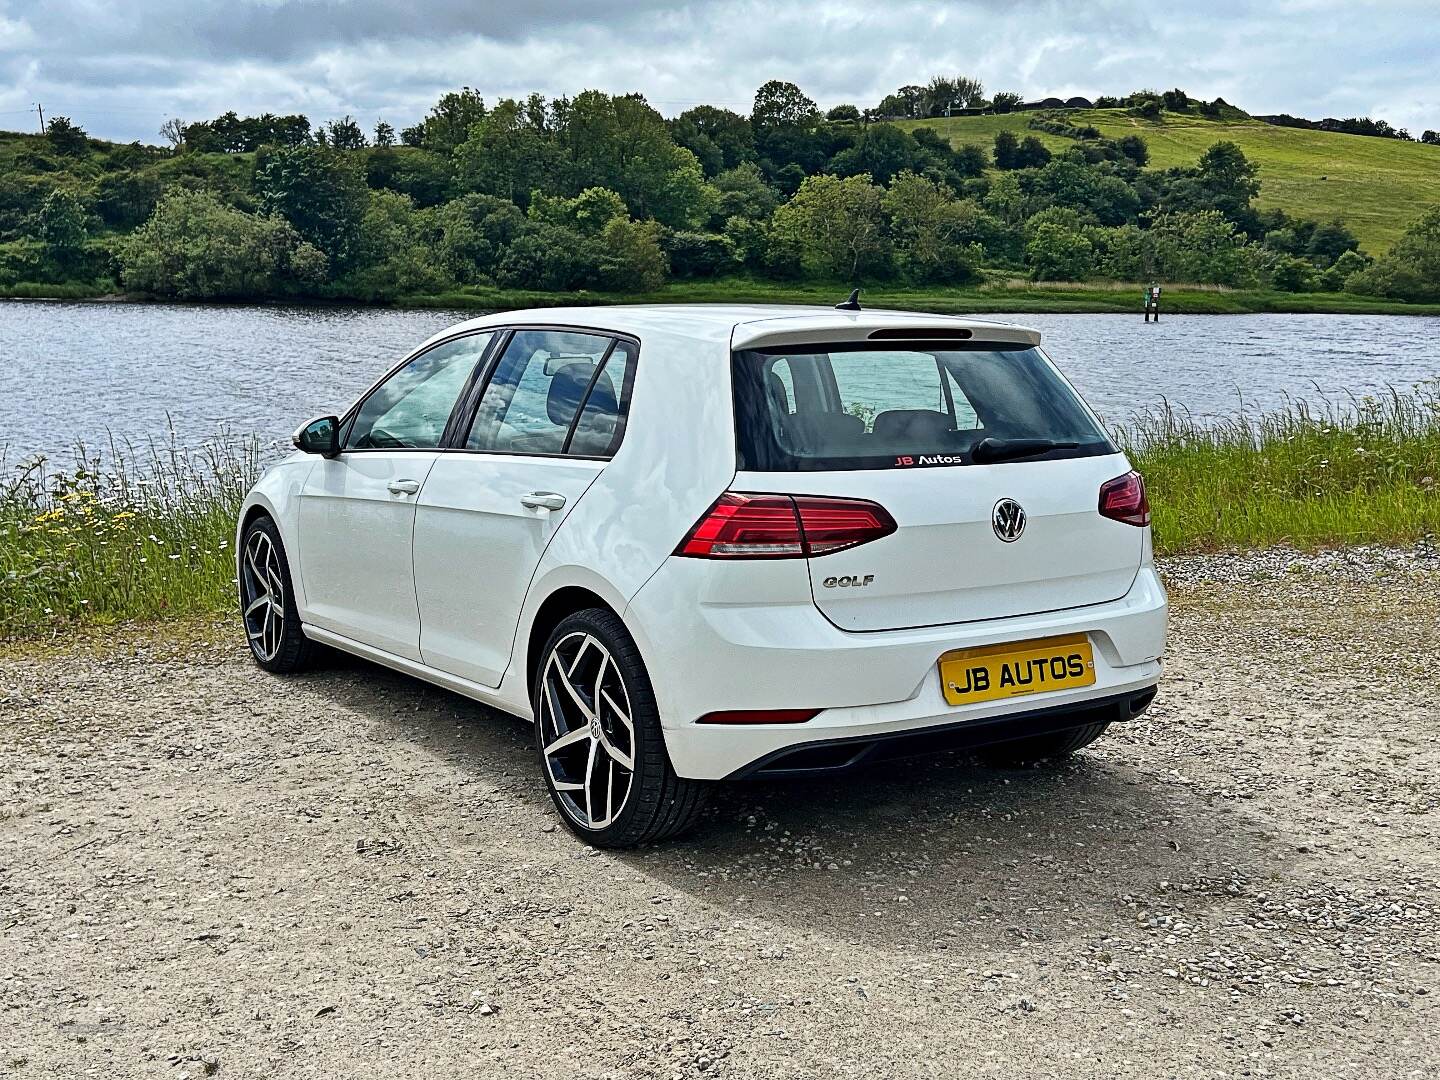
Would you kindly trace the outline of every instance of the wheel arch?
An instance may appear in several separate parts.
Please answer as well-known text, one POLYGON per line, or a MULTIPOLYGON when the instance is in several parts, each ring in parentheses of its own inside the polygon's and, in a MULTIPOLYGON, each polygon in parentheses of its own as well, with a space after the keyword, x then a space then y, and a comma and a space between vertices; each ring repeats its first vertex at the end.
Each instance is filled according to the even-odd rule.
POLYGON ((524 662, 525 688, 527 695, 534 682, 535 673, 541 659, 540 654, 546 640, 563 619, 579 611, 590 609, 603 609, 623 618, 614 606, 593 590, 583 585, 569 584, 553 590, 537 607, 528 630, 523 658, 524 662))

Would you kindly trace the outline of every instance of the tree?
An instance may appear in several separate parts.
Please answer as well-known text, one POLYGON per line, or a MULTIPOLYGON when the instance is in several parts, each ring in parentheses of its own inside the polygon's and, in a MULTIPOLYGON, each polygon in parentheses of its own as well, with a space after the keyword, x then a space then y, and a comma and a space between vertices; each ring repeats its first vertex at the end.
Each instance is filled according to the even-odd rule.
POLYGON ((941 76, 934 76, 924 89, 923 100, 924 115, 932 117, 949 115, 955 109, 979 106, 983 101, 984 87, 979 80, 961 75, 952 78, 941 76))
POLYGON ((708 216, 707 190, 701 165, 692 152, 675 144, 663 118, 639 95, 611 96, 589 89, 577 95, 566 112, 558 136, 568 160, 566 188, 574 193, 595 185, 618 192, 635 218, 651 218, 673 228, 690 228, 702 225, 708 216))
POLYGON ((1017 152, 1017 168, 1039 168, 1050 162, 1052 158, 1051 152, 1037 136, 1027 135, 1020 141, 1017 152))
POLYGON ((1414 302, 1440 302, 1440 205, 1429 209, 1413 222, 1388 253, 1369 268, 1352 275, 1345 286, 1352 291, 1414 302))
POLYGON ((407 196, 391 191, 371 192, 356 235, 352 269, 336 284, 344 294, 368 301, 387 300, 402 296, 437 292, 446 284, 446 277, 436 261, 428 234, 428 220, 407 196))
POLYGON ((757 91, 752 105, 751 122, 757 135, 787 128, 807 128, 814 125, 819 119, 819 112, 815 102, 803 93, 795 84, 779 80, 771 80, 762 85, 757 91))
POLYGON ((1440 132, 1427 129, 1421 134, 1420 143, 1431 145, 1440 145, 1440 132))
POLYGON ((367 144, 366 138, 358 123, 348 114, 341 119, 329 122, 327 128, 329 146, 337 150, 355 150, 364 148, 367 144))
POLYGON ((889 245, 884 231, 883 190, 864 175, 842 178, 823 175, 808 177, 790 201, 776 210, 771 229, 772 244, 783 258, 795 259, 806 272, 822 277, 858 282, 866 273, 879 274, 887 268, 889 245))
POLYGON ((420 123, 402 132, 402 141, 407 145, 416 146, 443 153, 450 153, 468 138, 471 128, 483 119, 486 113, 484 102, 479 92, 467 86, 443 95, 420 123))
POLYGON ((1034 174, 1029 192, 1031 199, 1046 206, 1072 208, 1088 215, 1103 225, 1119 225, 1133 219, 1139 211, 1140 201, 1134 188, 1100 166, 1093 166, 1066 158, 1053 160, 1034 174))
POLYGON ((820 136, 821 117, 815 103, 792 83, 773 80, 762 85, 756 94, 752 108, 751 121, 758 160, 766 175, 778 181, 787 166, 795 164, 807 175, 819 170, 829 155, 826 138, 820 136))
POLYGON ((386 188, 409 196, 420 209, 442 204, 453 194, 454 174, 452 159, 442 154, 413 147, 387 147, 368 155, 365 161, 367 185, 373 189, 386 188))
POLYGON ((1095 252, 1092 243, 1080 232, 1070 230, 1055 222, 1046 221, 1034 229, 1025 249, 1026 259, 1033 280, 1041 281, 1054 280, 1085 281, 1093 269, 1095 252))
POLYGON ((716 176, 712 182, 715 202, 714 215, 721 222, 737 217, 758 221, 768 221, 779 202, 776 192, 766 182, 758 167, 752 162, 745 162, 716 176))
POLYGON ((996 113, 1009 113, 1022 103, 1023 99, 1021 94, 1008 91, 1000 91, 993 96, 992 105, 996 113))
POLYGON ((184 121, 178 117, 168 117, 159 129, 159 134, 170 146, 174 150, 180 150, 184 144, 184 136, 186 125, 184 121))
POLYGON ((71 122, 69 118, 62 116, 56 116, 46 123, 45 131, 51 149, 60 156, 77 157, 85 155, 89 148, 89 140, 85 131, 71 122))
POLYGON ((826 113, 826 120, 830 122, 858 122, 862 119, 862 115, 858 107, 852 104, 841 104, 833 107, 826 113))
POLYGON ((1259 257, 1261 249, 1249 244, 1233 223, 1215 209, 1189 213, 1162 213, 1155 218, 1147 234, 1154 273, 1166 280, 1200 282, 1240 287, 1257 284, 1260 268, 1259 257))
POLYGON ((36 232, 43 245, 46 259, 62 276, 74 272, 83 259, 85 243, 89 234, 85 209, 77 196, 67 189, 59 188, 49 192, 37 213, 36 232))
POLYGON ((843 176, 869 174, 877 183, 886 184, 901 171, 922 169, 927 155, 913 137, 891 123, 876 123, 865 128, 854 145, 837 153, 831 160, 828 171, 843 176))
POLYGON ((524 207, 534 191, 557 193, 566 189, 566 177, 562 175, 565 155, 556 135, 554 118, 544 99, 537 94, 522 102, 512 99, 502 100, 471 128, 469 136, 455 152, 457 178, 463 189, 500 196, 524 207))
POLYGON ((675 142, 695 154, 707 176, 711 177, 755 158, 754 132, 748 118, 730 110, 709 106, 699 106, 683 112, 669 124, 675 142))
POLYGON ((505 250, 526 228, 526 217, 515 204, 496 196, 472 193, 460 197, 438 208, 436 222, 440 235, 438 254, 446 272, 463 284, 476 284, 494 272, 505 250))
POLYGON ((1137 134, 1129 134, 1116 141, 1116 148, 1120 155, 1137 167, 1142 168, 1149 162, 1149 156, 1148 145, 1143 137, 1137 134))
POLYGON ((995 165, 999 170, 1013 170, 1021 167, 1019 163, 1019 137, 1011 130, 1001 130, 994 135, 993 148, 993 154, 995 165))
POLYGON ((321 251, 302 241, 294 229, 283 220, 247 214, 226 205, 210 192, 175 191, 165 197, 147 222, 119 244, 117 253, 126 286, 139 291, 188 299, 243 299, 302 291, 324 282, 326 261, 321 251))
POLYGON ((1161 100, 1165 109, 1174 112, 1183 112, 1188 110, 1189 104, 1189 98, 1185 91, 1176 88, 1163 93, 1161 100))
POLYGON ((740 255, 735 239, 722 233, 683 231, 667 231, 661 238, 661 243, 668 260, 671 273, 678 278, 702 278, 718 276, 736 269, 740 263, 740 255))
POLYGON ((975 267, 984 253, 974 245, 962 242, 970 217, 945 187, 910 171, 897 176, 884 196, 883 207, 889 219, 897 266, 908 279, 917 283, 954 283, 975 278, 975 267))
POLYGON ((347 270, 353 260, 362 218, 371 204, 357 161, 325 147, 304 146, 262 151, 256 160, 255 189, 262 212, 285 218, 305 241, 324 252, 337 272, 347 270))
POLYGON ((394 146, 396 140, 395 129, 387 122, 382 119, 377 121, 374 129, 373 138, 374 145, 379 148, 388 148, 394 146))

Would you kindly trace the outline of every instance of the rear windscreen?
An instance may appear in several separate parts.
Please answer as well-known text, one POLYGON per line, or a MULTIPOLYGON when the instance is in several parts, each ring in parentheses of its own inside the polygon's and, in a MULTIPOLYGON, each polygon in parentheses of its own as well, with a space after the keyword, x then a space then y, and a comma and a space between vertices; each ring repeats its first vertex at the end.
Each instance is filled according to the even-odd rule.
POLYGON ((881 346, 874 344, 807 346, 735 353, 733 362, 740 469, 763 471, 874 469, 963 465, 1006 460, 1038 460, 1114 454, 1115 447, 1038 348, 948 343, 933 348, 881 346))

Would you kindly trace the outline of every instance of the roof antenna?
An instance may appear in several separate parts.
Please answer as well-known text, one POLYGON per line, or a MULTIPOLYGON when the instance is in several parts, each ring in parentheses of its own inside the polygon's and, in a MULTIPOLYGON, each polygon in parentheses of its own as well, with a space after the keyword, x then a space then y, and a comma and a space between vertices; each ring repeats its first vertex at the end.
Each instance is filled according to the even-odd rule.
POLYGON ((857 288, 852 290, 847 300, 834 306, 836 310, 857 312, 861 311, 861 306, 859 300, 861 290, 857 288))

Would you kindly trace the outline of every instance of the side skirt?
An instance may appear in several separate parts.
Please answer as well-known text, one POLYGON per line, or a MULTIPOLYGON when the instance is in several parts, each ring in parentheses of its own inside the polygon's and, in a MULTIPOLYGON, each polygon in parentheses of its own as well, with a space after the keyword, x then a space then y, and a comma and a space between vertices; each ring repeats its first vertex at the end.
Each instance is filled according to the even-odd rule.
POLYGON ((495 709, 533 722, 528 705, 523 710, 513 702, 499 696, 494 689, 354 640, 325 629, 306 624, 301 627, 307 638, 336 649, 440 687, 495 709))

